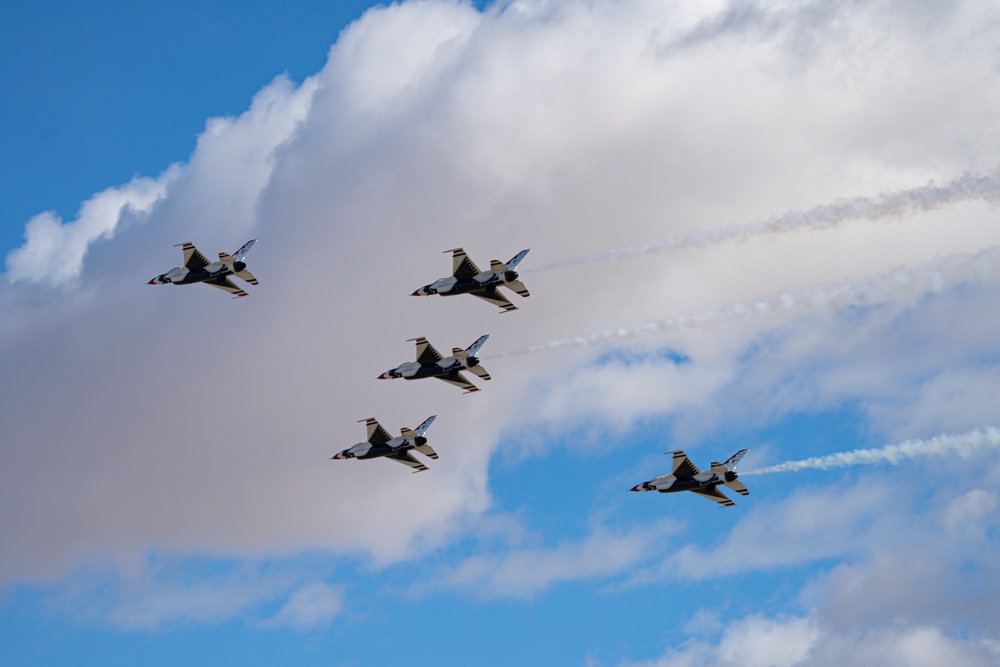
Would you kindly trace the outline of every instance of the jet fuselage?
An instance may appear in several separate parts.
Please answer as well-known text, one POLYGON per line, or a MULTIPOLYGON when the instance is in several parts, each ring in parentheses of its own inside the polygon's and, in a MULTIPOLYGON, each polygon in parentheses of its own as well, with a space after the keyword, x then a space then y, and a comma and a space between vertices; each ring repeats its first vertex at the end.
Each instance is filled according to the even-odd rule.
POLYGON ((414 292, 412 296, 431 295, 438 294, 444 296, 464 294, 490 287, 503 285, 518 280, 517 271, 509 270, 504 272, 497 272, 489 271, 483 272, 469 279, 458 279, 452 276, 439 279, 432 283, 420 288, 414 292))
POLYGON ((165 273, 151 280, 148 284, 172 284, 179 285, 197 283, 212 280, 221 276, 233 275, 246 269, 247 265, 241 261, 230 263, 217 262, 209 264, 202 268, 191 270, 185 267, 176 267, 165 273))
POLYGON ((361 442, 335 455, 332 459, 347 459, 351 458, 364 459, 376 458, 422 446, 427 444, 427 438, 423 436, 417 436, 413 438, 397 437, 383 444, 373 444, 369 442, 361 442))
POLYGON ((480 360, 475 356, 470 356, 463 358, 458 358, 450 356, 435 364, 421 364, 416 361, 404 363, 380 375, 377 379, 386 379, 403 378, 409 380, 448 375, 456 372, 475 367, 480 365, 480 360))
POLYGON ((662 493, 685 491, 707 487, 712 488, 718 485, 734 481, 738 478, 738 474, 732 471, 728 471, 722 475, 711 472, 704 472, 691 477, 678 477, 671 474, 660 475, 647 482, 634 486, 631 491, 658 491, 662 493))

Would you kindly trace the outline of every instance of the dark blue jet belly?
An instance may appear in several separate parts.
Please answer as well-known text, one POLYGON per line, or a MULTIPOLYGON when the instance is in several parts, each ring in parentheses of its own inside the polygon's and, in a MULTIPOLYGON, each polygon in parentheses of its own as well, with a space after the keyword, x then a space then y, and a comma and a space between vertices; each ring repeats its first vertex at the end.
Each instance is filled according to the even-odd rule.
POLYGON ((450 290, 439 294, 445 296, 464 294, 483 289, 500 283, 500 277, 495 275, 488 280, 482 283, 476 281, 471 279, 461 280, 457 281, 450 290))
POLYGON ((229 275, 229 272, 225 270, 215 274, 211 274, 208 272, 200 269, 198 270, 190 271, 180 282, 174 284, 190 284, 208 281, 219 277, 229 275))
POLYGON ((714 488, 715 484, 704 485, 692 478, 677 478, 675 482, 668 489, 658 489, 661 493, 665 493, 685 491, 702 488, 710 487, 714 488))
POLYGON ((414 442, 408 442, 402 445, 395 447, 391 447, 384 445, 372 445, 368 452, 363 455, 354 457, 360 460, 383 457, 398 452, 412 449, 416 446, 427 445, 427 439, 422 436, 417 436, 414 442))
POLYGON ((445 368, 435 365, 430 366, 421 366, 419 370, 414 374, 409 376, 404 376, 404 379, 410 380, 447 375, 455 370, 455 366, 445 368))

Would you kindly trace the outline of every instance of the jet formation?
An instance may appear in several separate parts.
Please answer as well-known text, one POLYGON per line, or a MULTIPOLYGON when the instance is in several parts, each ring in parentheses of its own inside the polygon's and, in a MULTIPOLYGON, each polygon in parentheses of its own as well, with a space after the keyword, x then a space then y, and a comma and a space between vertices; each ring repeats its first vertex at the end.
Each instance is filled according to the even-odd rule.
POLYGON ((671 473, 657 476, 651 480, 634 486, 631 491, 640 492, 657 490, 662 493, 669 493, 683 491, 690 491, 714 501, 723 507, 732 507, 736 504, 717 488, 722 484, 744 496, 750 494, 744 484, 737 479, 736 466, 749 449, 741 449, 724 463, 712 462, 709 472, 702 472, 681 450, 665 453, 673 456, 673 468, 671 473))
POLYGON ((525 285, 521 282, 515 269, 528 253, 529 249, 522 250, 505 264, 492 259, 490 271, 481 271, 467 255, 461 247, 444 252, 453 254, 453 271, 451 276, 441 278, 414 291, 411 296, 423 296, 437 294, 444 296, 463 294, 470 294, 498 306, 505 312, 518 310, 503 293, 499 292, 498 287, 507 287, 523 297, 530 295, 525 285))
POLYGON ((408 340, 416 343, 416 360, 404 363, 379 375, 377 379, 391 379, 402 378, 410 380, 432 377, 462 388, 466 394, 480 390, 461 373, 466 370, 485 380, 492 379, 475 355, 490 336, 484 334, 466 349, 453 348, 451 357, 444 357, 423 337, 408 340))
POLYGON ((204 283, 233 294, 235 298, 246 297, 248 293, 231 281, 229 276, 235 276, 253 285, 257 285, 258 281, 248 269, 244 260, 247 253, 256 242, 256 239, 251 239, 232 255, 223 252, 219 252, 219 262, 211 262, 190 242, 174 245, 183 249, 184 266, 176 267, 150 280, 148 284, 170 284, 181 285, 197 283, 204 283))
MULTIPOLYGON (((498 288, 505 287, 526 298, 530 294, 515 270, 530 250, 522 250, 505 263, 493 260, 489 271, 481 271, 461 247, 446 251, 452 253, 453 267, 452 275, 437 280, 414 291, 412 296, 470 294, 498 306, 505 312, 518 310, 498 288)), ((683 451, 666 452, 673 456, 673 471, 634 486, 631 491, 658 491, 662 493, 690 491, 728 507, 736 505, 718 487, 725 486, 742 495, 750 493, 738 478, 735 468, 748 450, 743 448, 722 464, 713 461, 708 472, 700 471, 683 451)), ((433 377, 463 389, 466 394, 480 389, 462 375, 466 370, 484 380, 492 379, 476 355, 490 335, 483 335, 466 349, 453 348, 451 356, 445 357, 424 337, 409 340, 416 343, 416 360, 399 365, 379 375, 378 379, 419 379, 433 377)), ((184 264, 152 279, 148 284, 183 284, 204 283, 231 293, 237 298, 249 295, 229 279, 234 276, 254 285, 259 283, 245 263, 245 256, 257 241, 253 238, 231 255, 220 251, 218 262, 211 262, 191 243, 177 244, 184 252, 184 264)), ((424 435, 437 416, 430 416, 414 430, 404 427, 399 437, 393 437, 373 418, 366 418, 367 440, 333 455, 333 460, 384 458, 399 462, 419 472, 429 469, 412 455, 413 450, 435 460, 439 457, 424 435)))
POLYGON ((424 434, 436 418, 436 415, 429 417, 414 430, 405 427, 401 429, 401 436, 393 438, 374 418, 363 419, 367 427, 367 440, 356 444, 333 456, 331 460, 355 458, 360 459, 385 458, 401 463, 414 469, 414 473, 428 470, 427 466, 412 456, 412 451, 416 451, 433 459, 437 459, 438 455, 428 443, 424 434))

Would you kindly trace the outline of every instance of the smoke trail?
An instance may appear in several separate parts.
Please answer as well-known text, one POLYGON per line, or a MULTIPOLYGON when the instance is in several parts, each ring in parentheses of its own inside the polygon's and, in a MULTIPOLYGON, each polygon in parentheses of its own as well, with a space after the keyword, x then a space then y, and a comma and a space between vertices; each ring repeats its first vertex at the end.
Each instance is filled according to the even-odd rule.
POLYGON ((561 349, 611 343, 652 335, 673 333, 694 329, 708 329, 719 326, 731 320, 770 316, 801 310, 829 311, 848 306, 871 306, 892 301, 903 303, 921 298, 928 293, 939 293, 960 284, 993 282, 1000 279, 1000 247, 995 246, 970 254, 958 254, 939 258, 915 267, 897 269, 858 281, 786 291, 774 296, 747 303, 740 302, 724 308, 668 317, 631 326, 613 328, 587 334, 551 340, 514 351, 497 354, 493 358, 517 356, 561 349))
POLYGON ((861 449, 784 463, 751 471, 740 473, 740 476, 763 474, 810 469, 827 469, 860 465, 887 463, 894 465, 906 460, 951 454, 966 458, 990 449, 1000 448, 1000 428, 990 427, 984 430, 976 430, 958 435, 942 435, 926 440, 910 440, 876 449, 861 449))
POLYGON ((793 211, 761 221, 733 225, 705 231, 697 231, 651 242, 614 249, 595 254, 524 269, 520 273, 527 273, 558 269, 679 249, 700 247, 721 242, 741 242, 759 236, 789 232, 804 229, 824 230, 854 220, 880 220, 898 218, 908 214, 931 211, 954 203, 979 199, 992 202, 1000 200, 1000 169, 986 175, 966 174, 942 186, 937 186, 933 182, 921 187, 881 194, 877 196, 842 199, 804 211, 793 211))

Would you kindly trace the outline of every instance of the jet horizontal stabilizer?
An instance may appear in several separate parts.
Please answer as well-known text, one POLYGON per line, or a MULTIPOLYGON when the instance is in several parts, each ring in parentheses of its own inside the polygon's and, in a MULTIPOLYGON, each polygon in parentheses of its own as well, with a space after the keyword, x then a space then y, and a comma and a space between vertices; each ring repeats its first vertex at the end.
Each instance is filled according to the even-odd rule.
POLYGON ((249 283, 253 285, 258 285, 258 282, 254 275, 248 270, 244 268, 244 270, 236 272, 234 275, 249 283))
POLYGON ((432 459, 439 459, 438 455, 434 449, 430 445, 421 445, 414 448, 414 450, 432 459))
POLYGON ((750 494, 748 490, 743 483, 737 480, 725 482, 725 485, 729 488, 745 496, 750 494))
POLYGON ((468 370, 484 380, 489 380, 492 378, 482 365, 478 365, 469 368, 468 370))
POLYGON ((530 296, 530 294, 524 283, 519 280, 508 281, 507 286, 522 297, 526 297, 530 296))

